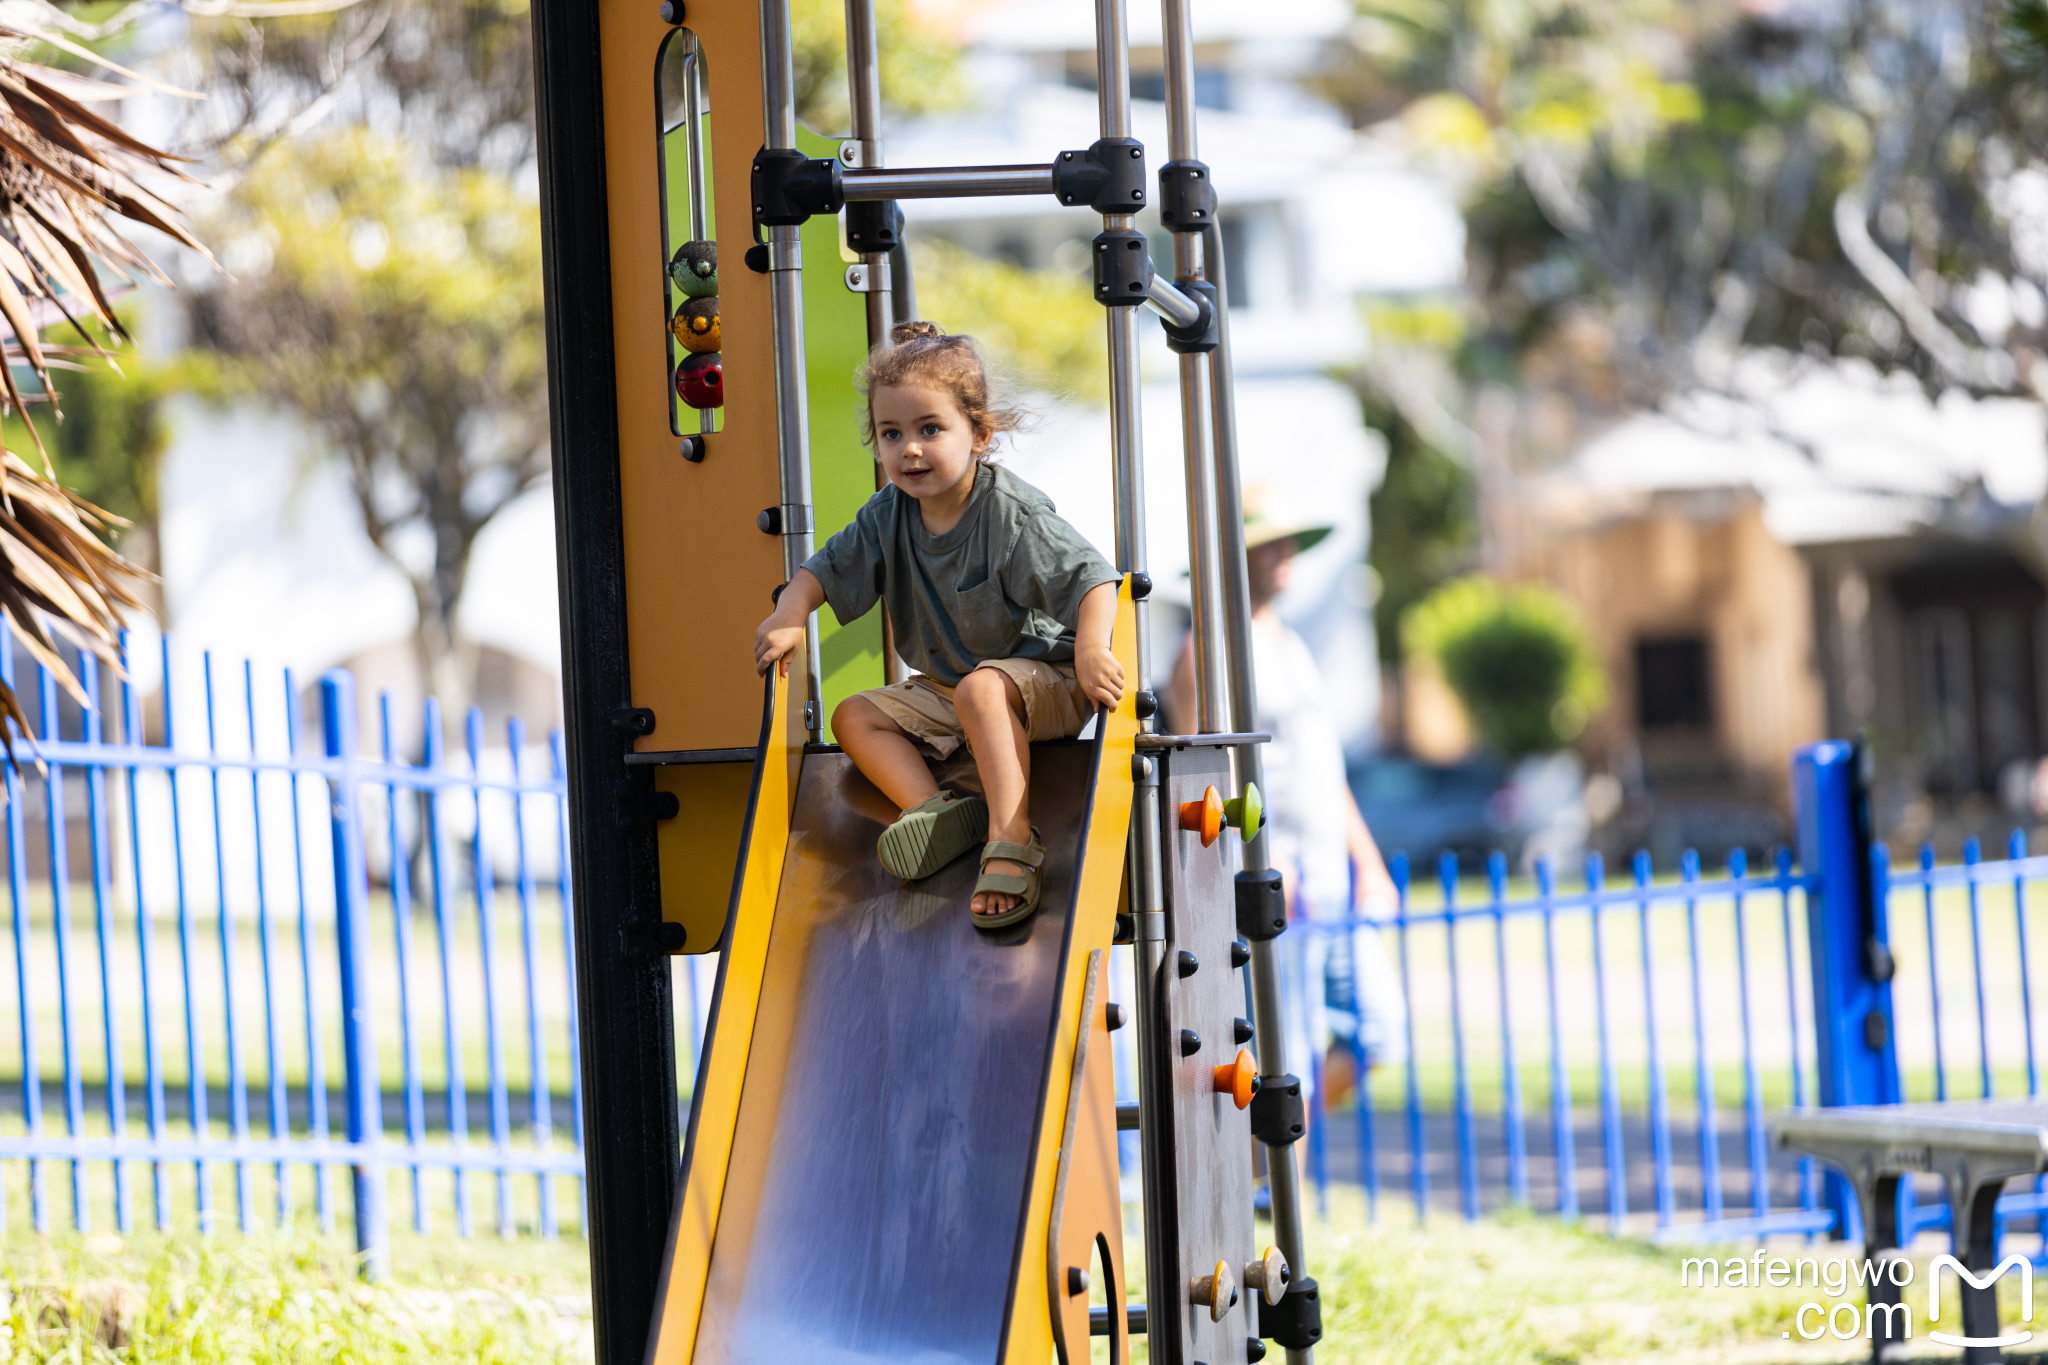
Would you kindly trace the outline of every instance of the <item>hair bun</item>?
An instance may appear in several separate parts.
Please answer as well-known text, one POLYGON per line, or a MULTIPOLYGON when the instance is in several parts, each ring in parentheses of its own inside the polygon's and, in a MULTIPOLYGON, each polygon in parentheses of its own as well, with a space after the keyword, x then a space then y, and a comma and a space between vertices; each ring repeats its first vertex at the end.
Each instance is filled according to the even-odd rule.
POLYGON ((935 339, 944 337, 946 333, 937 323, 923 320, 911 320, 893 326, 890 333, 891 344, 901 345, 916 339, 935 339))

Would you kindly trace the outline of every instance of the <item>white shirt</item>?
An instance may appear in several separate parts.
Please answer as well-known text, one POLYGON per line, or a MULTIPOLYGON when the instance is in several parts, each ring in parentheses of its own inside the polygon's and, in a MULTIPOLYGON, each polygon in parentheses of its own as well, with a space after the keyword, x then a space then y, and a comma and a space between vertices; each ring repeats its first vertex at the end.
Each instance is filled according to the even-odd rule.
POLYGON ((1256 726, 1273 737, 1263 748, 1269 855, 1272 865, 1294 875, 1304 910, 1314 919, 1343 919, 1351 908, 1351 870, 1347 842, 1347 775, 1329 704, 1328 685, 1304 639, 1283 623, 1255 618, 1250 632, 1257 689, 1256 726))

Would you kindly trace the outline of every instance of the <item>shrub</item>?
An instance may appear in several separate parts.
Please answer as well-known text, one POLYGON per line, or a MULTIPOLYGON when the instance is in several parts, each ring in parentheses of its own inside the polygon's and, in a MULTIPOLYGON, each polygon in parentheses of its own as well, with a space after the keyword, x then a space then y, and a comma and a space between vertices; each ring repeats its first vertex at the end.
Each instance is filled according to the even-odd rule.
POLYGON ((1575 740, 1605 700, 1605 678, 1573 610, 1551 590, 1534 586, 1504 586, 1484 577, 1469 577, 1445 585, 1411 608, 1403 620, 1403 641, 1409 652, 1433 659, 1483 741, 1510 759, 1561 749, 1575 740))

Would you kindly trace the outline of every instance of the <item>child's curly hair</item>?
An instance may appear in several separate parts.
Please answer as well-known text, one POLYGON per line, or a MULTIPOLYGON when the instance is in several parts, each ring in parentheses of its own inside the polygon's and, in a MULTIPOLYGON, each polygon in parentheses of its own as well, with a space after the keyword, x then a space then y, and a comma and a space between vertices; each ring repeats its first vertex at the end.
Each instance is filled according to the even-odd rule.
POLYGON ((971 336, 948 334, 934 322, 918 320, 895 324, 886 343, 874 349, 859 372, 857 384, 869 401, 863 442, 873 447, 876 437, 872 398, 875 387, 920 383, 951 395, 978 438, 992 442, 978 458, 985 461, 992 457, 994 437, 1020 429, 1026 414, 1015 407, 997 404, 991 399, 988 366, 971 336))

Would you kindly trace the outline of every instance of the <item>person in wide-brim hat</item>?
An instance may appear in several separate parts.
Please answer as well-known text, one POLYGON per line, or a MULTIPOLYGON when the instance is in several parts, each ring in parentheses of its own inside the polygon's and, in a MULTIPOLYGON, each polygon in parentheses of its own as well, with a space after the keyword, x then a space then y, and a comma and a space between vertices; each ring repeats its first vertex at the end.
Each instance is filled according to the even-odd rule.
MULTIPOLYGON (((1253 728, 1272 737, 1263 747, 1268 854, 1283 878, 1291 918, 1345 928, 1289 937, 1282 947, 1299 988, 1290 999, 1287 1020, 1289 1056, 1321 1056, 1341 1034, 1348 1034, 1368 1068, 1405 1062, 1407 1009, 1401 984, 1374 925, 1393 917, 1399 907, 1397 890, 1349 787, 1332 707, 1333 689, 1304 640, 1283 620, 1276 604, 1289 585, 1296 557, 1331 536, 1334 527, 1291 520, 1280 514, 1268 488, 1244 489, 1244 531, 1256 704, 1253 728), (1323 982, 1331 966, 1333 945, 1346 945, 1356 1004, 1348 1025, 1329 1008, 1323 982)), ((1190 728, 1197 709, 1192 647, 1184 647, 1169 688, 1169 717, 1190 728)))
POLYGON ((1244 541, 1247 552, 1285 540, 1292 541, 1295 552, 1306 552, 1333 533, 1334 527, 1327 524, 1298 524, 1274 515, 1270 506, 1270 499, 1262 488, 1254 486, 1244 490, 1244 541))

